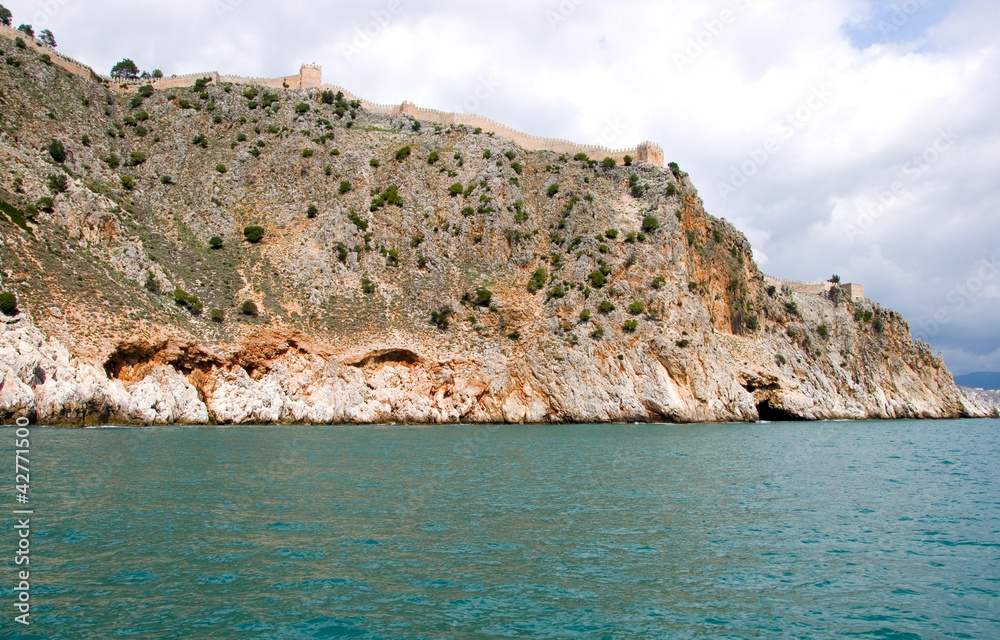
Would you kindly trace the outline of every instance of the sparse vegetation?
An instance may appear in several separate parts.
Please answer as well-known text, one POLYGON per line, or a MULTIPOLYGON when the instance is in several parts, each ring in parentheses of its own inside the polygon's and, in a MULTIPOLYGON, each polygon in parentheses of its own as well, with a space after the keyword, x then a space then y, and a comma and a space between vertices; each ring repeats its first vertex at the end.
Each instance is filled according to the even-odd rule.
POLYGON ((263 227, 254 225, 245 227, 243 231, 244 236, 247 241, 253 244, 259 243, 263 238, 265 234, 265 230, 263 227))
POLYGON ((8 316, 15 316, 18 312, 18 305, 16 295, 8 291, 0 293, 0 312, 8 316))
POLYGON ((48 176, 48 187, 53 194, 58 194, 66 192, 68 189, 68 181, 65 174, 52 174, 48 176))
POLYGON ((547 280, 547 273, 544 267, 539 267, 533 272, 532 276, 527 285, 527 290, 531 293, 535 293, 544 287, 547 280))
POLYGON ((66 159, 67 153, 61 141, 53 139, 47 146, 46 149, 54 162, 62 164, 66 159))

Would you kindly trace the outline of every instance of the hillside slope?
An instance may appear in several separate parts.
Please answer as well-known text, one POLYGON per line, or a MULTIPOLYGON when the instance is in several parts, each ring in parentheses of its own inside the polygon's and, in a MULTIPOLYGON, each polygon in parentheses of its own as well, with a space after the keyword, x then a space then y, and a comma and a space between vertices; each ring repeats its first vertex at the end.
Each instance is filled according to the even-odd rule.
POLYGON ((986 414, 961 394, 941 360, 912 339, 901 316, 836 289, 827 297, 800 295, 767 287, 744 237, 727 223, 707 215, 688 176, 675 166, 609 166, 546 152, 527 152, 506 140, 461 127, 441 128, 402 116, 379 116, 315 90, 267 91, 220 85, 126 94, 69 74, 7 41, 0 41, 0 209, 0 289, 15 292, 20 312, 0 324, 0 419, 23 415, 46 424, 142 423, 347 422, 743 421, 783 418, 953 417, 986 414), (260 242, 245 240, 244 229, 260 226, 260 242))

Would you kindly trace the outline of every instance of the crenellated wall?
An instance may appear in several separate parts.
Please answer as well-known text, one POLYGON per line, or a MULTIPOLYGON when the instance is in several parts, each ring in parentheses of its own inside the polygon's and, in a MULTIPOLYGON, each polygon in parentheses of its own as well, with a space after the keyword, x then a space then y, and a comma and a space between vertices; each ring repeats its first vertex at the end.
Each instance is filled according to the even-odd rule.
POLYGON ((88 66, 58 52, 53 48, 46 45, 13 28, 0 24, 0 35, 13 41, 20 37, 24 42, 26 46, 37 53, 49 55, 52 63, 76 75, 89 79, 99 80, 102 78, 88 66))
MULTIPOLYGON (((834 287, 834 283, 828 281, 822 282, 804 282, 792 280, 785 280, 772 277, 764 274, 764 279, 766 283, 781 289, 785 287, 794 292, 807 295, 825 295, 834 287)), ((842 283, 840 286, 844 289, 852 300, 862 299, 865 297, 863 285, 855 283, 842 283)))
POLYGON ((480 115, 450 112, 421 108, 410 102, 394 105, 383 105, 364 100, 342 87, 322 83, 322 69, 320 65, 303 64, 298 75, 276 78, 258 78, 223 75, 213 71, 158 78, 123 79, 100 76, 89 67, 67 57, 11 28, 0 25, 0 34, 12 40, 20 36, 30 48, 40 53, 48 53, 53 63, 77 75, 105 82, 112 88, 126 92, 134 92, 141 85, 152 84, 154 88, 163 90, 192 86, 200 78, 210 78, 214 84, 234 84, 259 86, 271 89, 322 89, 342 92, 348 100, 357 100, 366 110, 385 115, 407 115, 415 119, 447 126, 461 125, 482 130, 512 141, 527 150, 573 154, 584 153, 597 161, 609 157, 622 164, 628 155, 636 162, 645 162, 660 166, 664 166, 664 152, 658 143, 647 141, 633 148, 611 149, 598 145, 579 144, 568 140, 530 135, 480 115))

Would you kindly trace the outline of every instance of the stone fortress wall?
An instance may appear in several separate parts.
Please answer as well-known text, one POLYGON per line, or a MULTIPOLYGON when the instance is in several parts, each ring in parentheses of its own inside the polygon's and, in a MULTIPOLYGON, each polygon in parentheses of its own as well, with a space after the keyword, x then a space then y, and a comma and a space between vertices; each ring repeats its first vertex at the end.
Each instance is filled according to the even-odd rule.
POLYGON ((70 72, 85 78, 106 82, 111 87, 129 92, 144 84, 152 84, 154 88, 162 90, 192 86, 199 78, 210 78, 213 83, 260 86, 271 89, 312 89, 341 91, 348 100, 357 100, 366 110, 385 115, 407 115, 415 119, 447 126, 463 125, 473 128, 478 128, 514 142, 527 150, 538 151, 544 150, 572 155, 584 153, 596 160, 610 157, 622 164, 628 154, 637 162, 645 162, 660 166, 664 166, 664 152, 658 143, 646 141, 634 148, 611 149, 598 145, 579 144, 568 140, 535 136, 521 132, 488 118, 474 114, 456 113, 421 108, 410 102, 394 105, 376 104, 361 98, 341 86, 322 83, 322 67, 314 64, 303 64, 298 75, 275 78, 262 78, 222 75, 214 71, 159 78, 125 80, 99 75, 90 67, 68 57, 12 28, 0 25, 0 35, 13 40, 20 36, 27 46, 40 54, 48 54, 53 63, 70 72))
MULTIPOLYGON (((765 275, 764 279, 767 284, 774 286, 780 290, 786 287, 793 292, 808 295, 824 295, 830 291, 836 284, 828 281, 824 282, 804 282, 792 280, 784 280, 765 275)), ((852 300, 856 300, 865 298, 864 289, 863 285, 855 283, 842 283, 840 286, 845 290, 852 300)))

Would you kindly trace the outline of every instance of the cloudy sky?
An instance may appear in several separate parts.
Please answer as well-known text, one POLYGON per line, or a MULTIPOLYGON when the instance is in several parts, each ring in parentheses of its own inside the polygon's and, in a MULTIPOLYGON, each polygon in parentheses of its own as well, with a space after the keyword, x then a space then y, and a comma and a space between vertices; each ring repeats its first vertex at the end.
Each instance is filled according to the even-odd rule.
POLYGON ((61 51, 104 73, 126 56, 148 71, 160 67, 167 75, 207 71, 253 76, 291 75, 304 61, 323 64, 324 78, 379 104, 410 100, 429 108, 477 112, 533 134, 624 148, 650 138, 691 174, 710 213, 730 220, 750 238, 762 270, 779 277, 810 281, 838 274, 846 281, 864 283, 869 298, 905 314, 914 333, 942 352, 954 373, 1000 369, 1000 4, 997 0, 623 0, 510 0, 473 3, 455 0, 356 0, 348 2, 225 0, 0 0, 22 21, 53 30, 61 51))

